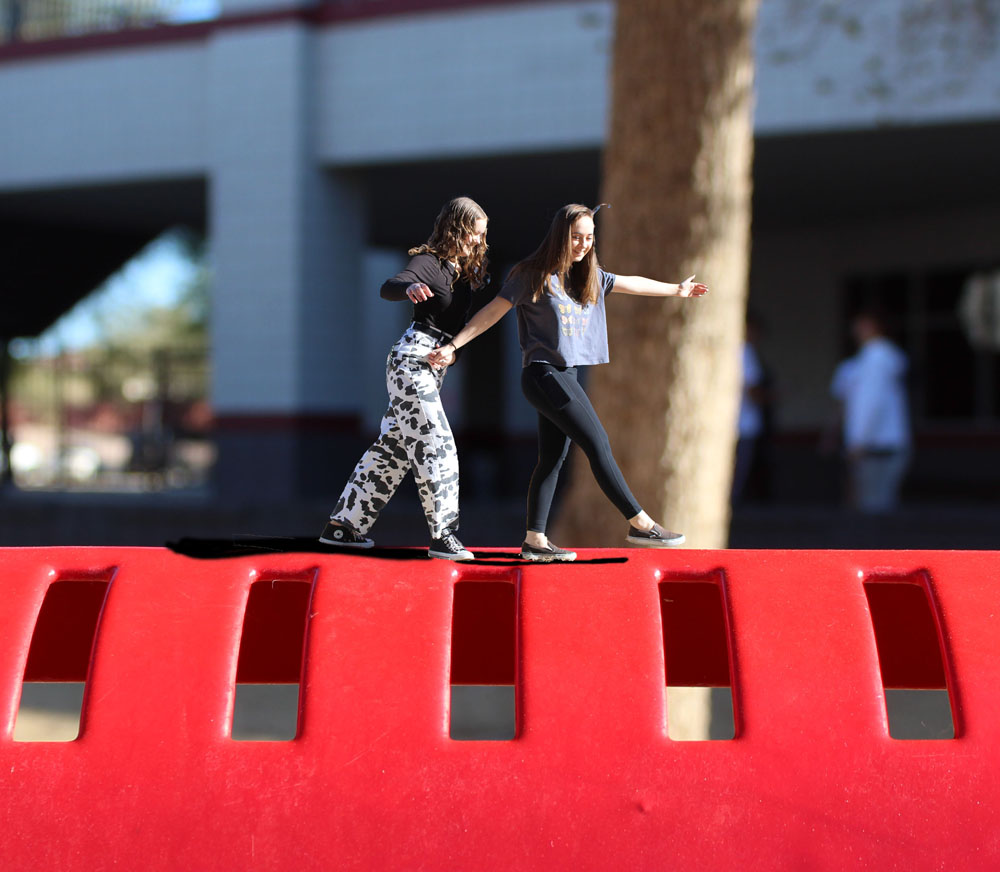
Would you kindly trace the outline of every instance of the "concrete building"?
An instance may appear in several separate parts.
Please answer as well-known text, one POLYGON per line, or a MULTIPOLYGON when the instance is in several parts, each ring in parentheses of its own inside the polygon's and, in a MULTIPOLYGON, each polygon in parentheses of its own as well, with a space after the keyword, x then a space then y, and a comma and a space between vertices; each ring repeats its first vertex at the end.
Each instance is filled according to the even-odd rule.
MULTIPOLYGON (((189 224, 208 233, 213 261, 213 396, 219 452, 215 483, 222 498, 283 500, 336 492, 383 409, 382 360, 407 318, 406 306, 380 301, 376 288, 427 235, 440 203, 457 194, 473 195, 488 212, 494 278, 535 245, 559 204, 597 201, 601 149, 608 123, 608 78, 615 3, 604 0, 339 0, 314 4, 285 0, 220 0, 214 18, 0 44, 0 243, 5 265, 5 298, 20 300, 3 334, 29 336, 86 293, 143 244, 174 224, 189 224)), ((845 350, 846 322, 852 306, 874 293, 901 315, 900 338, 913 358, 918 458, 914 482, 928 494, 994 488, 983 462, 1000 446, 1000 367, 994 350, 973 350, 962 330, 957 304, 971 274, 1000 266, 1000 177, 993 168, 1000 149, 1000 15, 991 4, 844 0, 840 5, 763 0, 759 25, 752 304, 766 326, 764 354, 777 383, 781 461, 775 469, 777 495, 793 499, 829 495, 832 486, 815 464, 815 438, 830 413, 828 379, 845 350)), ((453 422, 462 436, 464 488, 503 489, 504 472, 531 450, 533 415, 519 394, 513 319, 505 319, 448 378, 453 422)))

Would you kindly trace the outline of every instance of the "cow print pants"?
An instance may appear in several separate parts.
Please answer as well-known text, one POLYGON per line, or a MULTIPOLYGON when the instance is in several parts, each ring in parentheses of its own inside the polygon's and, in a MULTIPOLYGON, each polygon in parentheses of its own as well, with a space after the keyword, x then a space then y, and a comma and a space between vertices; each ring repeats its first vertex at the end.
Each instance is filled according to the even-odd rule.
POLYGON ((457 529, 459 512, 459 469, 455 441, 439 395, 446 368, 435 369, 426 361, 426 355, 438 345, 435 339, 410 327, 390 350, 386 365, 386 378, 390 404, 380 423, 380 435, 357 463, 330 518, 362 535, 367 533, 408 472, 412 469, 432 540, 441 538, 448 529, 457 529))

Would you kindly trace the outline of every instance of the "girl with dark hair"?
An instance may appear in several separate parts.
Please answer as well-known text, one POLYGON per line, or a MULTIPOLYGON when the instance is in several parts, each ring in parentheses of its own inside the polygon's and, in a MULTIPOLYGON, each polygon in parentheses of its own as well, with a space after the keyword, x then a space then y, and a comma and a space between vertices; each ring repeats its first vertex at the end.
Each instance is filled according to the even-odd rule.
POLYGON ((454 438, 439 397, 446 366, 428 362, 428 353, 451 339, 466 322, 474 291, 487 284, 487 215, 479 205, 467 197, 450 200, 440 211, 428 242, 409 250, 411 259, 404 270, 383 284, 380 293, 384 299, 413 302, 413 322, 392 348, 385 363, 389 406, 381 422, 379 437, 357 463, 319 541, 348 548, 371 548, 375 543, 366 535, 408 471, 412 469, 431 536, 430 557, 460 561, 473 559, 474 555, 463 547, 455 532, 458 528, 459 470, 454 438))
POLYGON ((573 203, 560 209, 539 249, 515 266, 497 297, 479 311, 459 333, 427 357, 432 364, 445 365, 453 361, 455 352, 516 307, 519 338, 522 352, 522 390, 538 413, 538 460, 529 485, 527 504, 527 530, 521 553, 522 559, 543 562, 575 560, 576 554, 551 544, 545 534, 558 475, 572 441, 585 452, 599 486, 629 522, 627 543, 649 547, 668 547, 683 544, 683 535, 667 531, 643 511, 626 484, 611 451, 608 437, 578 379, 578 367, 609 362, 604 298, 613 292, 647 296, 702 296, 709 290, 692 276, 678 285, 642 277, 609 274, 600 267, 594 245, 594 209, 573 203))

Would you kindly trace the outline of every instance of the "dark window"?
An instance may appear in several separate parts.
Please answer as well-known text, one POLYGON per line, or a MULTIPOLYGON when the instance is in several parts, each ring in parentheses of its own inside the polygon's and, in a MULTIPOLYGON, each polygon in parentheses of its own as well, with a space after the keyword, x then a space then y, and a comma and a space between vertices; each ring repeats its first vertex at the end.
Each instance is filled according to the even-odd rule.
POLYGON ((863 309, 876 308, 885 316, 886 334, 906 352, 910 361, 909 389, 914 424, 945 424, 953 422, 1000 423, 1000 352, 973 347, 958 311, 968 279, 981 268, 971 266, 966 268, 937 269, 924 272, 890 272, 849 277, 844 283, 843 308, 843 353, 845 357, 855 352, 849 329, 853 316, 863 309))

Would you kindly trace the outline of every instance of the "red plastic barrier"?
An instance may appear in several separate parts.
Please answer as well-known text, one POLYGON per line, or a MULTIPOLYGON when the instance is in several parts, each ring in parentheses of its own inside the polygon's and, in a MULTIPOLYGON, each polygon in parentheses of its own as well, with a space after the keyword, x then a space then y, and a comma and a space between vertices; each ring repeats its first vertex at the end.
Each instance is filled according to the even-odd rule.
POLYGON ((494 565, 387 559, 306 553, 202 561, 159 549, 0 549, 4 596, 0 597, 0 855, 5 870, 592 869, 935 869, 994 870, 1000 863, 1000 555, 974 552, 583 551, 576 566, 523 566, 495 555, 494 565), (80 738, 69 743, 14 742, 12 733, 22 680, 81 680, 88 682, 80 738), (301 681, 299 733, 293 741, 247 742, 230 738, 235 681, 301 681), (513 741, 455 741, 448 738, 451 681, 517 684, 518 734, 513 741), (731 741, 677 742, 667 738, 666 683, 732 684, 737 736, 731 741), (884 686, 948 687, 956 738, 902 742, 888 735, 884 686), (82 585, 70 595, 45 597, 53 582, 82 585), (453 602, 463 628, 452 647, 453 602), (912 658, 892 653, 905 643, 918 649, 912 658), (72 630, 74 614, 90 629, 72 630))

